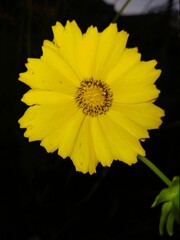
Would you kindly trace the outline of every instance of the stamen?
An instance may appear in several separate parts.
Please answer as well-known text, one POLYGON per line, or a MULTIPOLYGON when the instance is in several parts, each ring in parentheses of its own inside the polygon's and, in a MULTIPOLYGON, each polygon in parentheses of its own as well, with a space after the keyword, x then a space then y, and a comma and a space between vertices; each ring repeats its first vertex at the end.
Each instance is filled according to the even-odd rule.
POLYGON ((75 99, 76 102, 78 107, 81 108, 84 114, 94 117, 99 115, 104 114, 109 110, 112 104, 113 99, 113 95, 111 90, 108 85, 100 80, 95 80, 91 78, 86 80, 86 79, 82 81, 76 92, 75 99))

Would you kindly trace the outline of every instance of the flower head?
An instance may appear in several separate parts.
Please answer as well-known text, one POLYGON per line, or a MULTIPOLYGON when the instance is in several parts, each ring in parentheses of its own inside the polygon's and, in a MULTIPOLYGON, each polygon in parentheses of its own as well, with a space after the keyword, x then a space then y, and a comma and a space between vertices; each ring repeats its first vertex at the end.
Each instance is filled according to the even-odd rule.
POLYGON ((113 160, 120 160, 130 165, 137 162, 137 154, 144 155, 146 154, 139 141, 149 137, 148 130, 158 128, 161 123, 161 118, 164 114, 163 110, 153 104, 159 93, 154 83, 160 75, 160 70, 154 69, 157 63, 155 60, 147 61, 141 61, 141 56, 138 52, 137 48, 126 48, 126 43, 129 35, 124 31, 118 32, 116 24, 111 24, 103 31, 99 33, 96 27, 89 27, 84 35, 80 30, 75 21, 70 22, 68 21, 64 27, 58 21, 53 28, 54 38, 53 42, 45 40, 42 48, 43 52, 42 57, 38 59, 29 58, 26 65, 27 71, 20 74, 20 80, 32 88, 23 96, 22 101, 30 106, 26 111, 19 121, 21 128, 26 128, 24 136, 29 138, 29 141, 33 141, 40 140, 43 147, 49 152, 53 152, 58 150, 58 154, 64 158, 69 157, 72 159, 77 171, 93 173, 96 172, 96 167, 99 162, 104 166, 110 166, 113 160))

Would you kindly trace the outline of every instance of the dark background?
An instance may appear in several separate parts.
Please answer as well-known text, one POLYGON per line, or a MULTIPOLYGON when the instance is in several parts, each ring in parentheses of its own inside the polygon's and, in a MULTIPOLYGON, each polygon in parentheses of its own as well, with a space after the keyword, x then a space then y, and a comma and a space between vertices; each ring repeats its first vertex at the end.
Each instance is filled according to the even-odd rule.
MULTIPOLYGON (((113 7, 100 0, 19 0, 0 0, 0 98, 1 102, 0 115, 0 240, 66 240, 70 239, 87 240, 159 240, 178 239, 179 229, 176 223, 174 227, 175 234, 171 238, 165 233, 164 237, 159 237, 158 228, 161 207, 150 208, 154 199, 165 185, 159 178, 140 162, 130 167, 118 161, 114 161, 110 168, 103 168, 98 164, 97 174, 92 175, 75 172, 73 164, 69 159, 63 160, 55 153, 49 154, 40 146, 39 142, 28 143, 27 139, 23 137, 24 130, 20 129, 17 122, 27 108, 20 100, 22 96, 29 88, 18 80, 19 73, 25 71, 25 64, 27 57, 40 57, 42 44, 44 39, 52 40, 51 26, 57 21, 65 24, 67 20, 75 19, 83 32, 92 24, 97 26, 100 31, 108 26, 115 14, 113 7)), ((158 68, 162 69, 162 73, 156 85, 161 91, 157 104, 165 110, 166 114, 162 125, 159 130, 150 130, 150 138, 143 144, 149 159, 153 162, 171 179, 180 173, 179 163, 180 159, 179 143, 180 117, 180 86, 178 58, 179 44, 178 17, 179 13, 172 11, 173 0, 170 0, 168 5, 160 9, 155 9, 145 16, 121 16, 118 21, 119 30, 123 29, 130 33, 128 47, 138 47, 143 60, 157 59, 158 63, 158 68)))

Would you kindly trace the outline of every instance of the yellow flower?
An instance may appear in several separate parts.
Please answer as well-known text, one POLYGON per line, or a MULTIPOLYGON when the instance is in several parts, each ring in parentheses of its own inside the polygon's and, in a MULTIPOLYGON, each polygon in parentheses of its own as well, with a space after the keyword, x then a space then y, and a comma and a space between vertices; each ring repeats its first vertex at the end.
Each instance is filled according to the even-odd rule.
POLYGON ((20 73, 20 80, 32 88, 23 96, 22 101, 30 106, 19 120, 20 127, 26 129, 24 136, 29 138, 29 141, 35 141, 40 140, 43 147, 49 152, 53 152, 58 150, 58 154, 64 158, 70 157, 75 165, 76 170, 84 173, 88 172, 92 174, 96 171, 96 167, 99 162, 104 166, 110 166, 113 160, 120 160, 130 165, 137 162, 137 154, 145 156, 145 152, 139 141, 149 137, 148 130, 158 128, 162 122, 161 118, 164 114, 163 110, 153 104, 159 93, 154 83, 162 71, 155 69, 157 63, 155 60, 147 61, 141 61, 141 56, 138 52, 138 48, 126 48, 126 43, 129 35, 124 31, 118 32, 116 24, 110 24, 104 31, 99 33, 96 27, 89 27, 83 35, 75 21, 69 22, 69 20, 64 28, 58 21, 53 28, 54 38, 53 42, 45 40, 42 48, 43 52, 41 59, 28 58, 27 69, 26 73, 20 73))

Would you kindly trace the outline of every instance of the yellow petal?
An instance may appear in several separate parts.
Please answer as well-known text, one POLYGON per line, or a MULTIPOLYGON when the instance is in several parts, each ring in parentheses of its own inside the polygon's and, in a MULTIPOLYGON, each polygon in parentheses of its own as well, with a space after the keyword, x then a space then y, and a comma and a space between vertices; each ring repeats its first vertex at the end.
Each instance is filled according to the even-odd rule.
POLYGON ((146 102, 150 101, 154 101, 158 96, 160 92, 156 87, 155 85, 149 85, 145 87, 144 87, 140 85, 135 86, 129 85, 129 87, 127 83, 127 86, 122 87, 118 89, 112 88, 113 92, 113 96, 114 102, 119 103, 128 103, 126 104, 134 103, 134 104, 146 102))
POLYGON ((108 28, 106 28, 103 32, 99 33, 99 40, 97 52, 95 62, 93 73, 93 77, 96 79, 101 79, 105 80, 108 74, 111 70, 118 62, 121 55, 125 48, 128 37, 128 34, 124 31, 122 31, 118 32, 117 25, 115 24, 110 24, 108 28))
POLYGON ((64 158, 71 156, 79 130, 82 124, 83 118, 84 120, 84 115, 80 113, 77 109, 73 108, 75 109, 69 109, 72 110, 67 112, 69 113, 64 113, 65 117, 61 115, 61 118, 57 119, 56 128, 55 127, 53 132, 52 130, 46 137, 44 137, 41 143, 41 146, 45 147, 48 152, 52 152, 58 149, 58 154, 64 158))
POLYGON ((60 54, 69 65, 70 63, 71 68, 77 73, 78 77, 80 77, 78 72, 76 62, 77 64, 78 49, 82 42, 82 33, 75 21, 69 22, 68 20, 64 28, 58 21, 55 26, 52 27, 54 35, 54 41, 57 47, 58 47, 58 51, 60 54))
POLYGON ((64 35, 65 30, 63 25, 59 22, 55 22, 57 23, 53 26, 52 27, 53 32, 54 36, 54 39, 53 40, 55 44, 58 48, 62 47, 62 42, 64 35))
MULTIPOLYGON (((36 89, 47 90, 57 91, 69 94, 74 94, 74 89, 76 88, 76 84, 72 81, 68 73, 66 76, 66 72, 63 72, 65 68, 61 67, 61 71, 56 69, 52 66, 51 66, 40 59, 30 59, 32 58, 28 59, 28 63, 26 65, 28 71, 25 72, 20 74, 19 79, 21 81, 25 83, 31 87, 32 89, 36 89)), ((77 79, 75 75, 72 75, 73 79, 77 79)))
POLYGON ((61 55, 56 51, 50 47, 45 45, 45 46, 42 47, 43 51, 43 54, 41 58, 43 62, 44 61, 48 65, 52 67, 60 73, 66 79, 67 79, 73 83, 77 85, 80 81, 77 71, 73 68, 71 64, 64 59, 62 55, 61 55))
POLYGON ((25 94, 24 94, 22 99, 21 100, 28 105, 32 105, 37 104, 39 105, 44 104, 50 105, 51 104, 59 104, 61 105, 63 101, 74 101, 74 98, 72 96, 63 94, 56 92, 48 91, 34 90, 30 90, 25 94))
POLYGON ((26 130, 24 134, 25 137, 29 138, 29 141, 35 141, 40 140, 45 136, 49 134, 53 129, 54 126, 49 124, 49 123, 53 121, 52 107, 51 109, 50 109, 46 107, 38 106, 31 106, 33 107, 29 107, 24 114, 19 120, 18 122, 19 122, 21 128, 26 128, 26 130))
POLYGON ((109 71, 107 76, 106 77, 105 81, 110 84, 112 85, 113 82, 118 81, 120 82, 124 75, 128 72, 132 70, 132 68, 140 62, 141 55, 138 53, 138 49, 137 48, 134 48, 130 49, 125 49, 119 59, 116 65, 109 71))
POLYGON ((42 139, 53 131, 54 131, 59 128, 59 124, 60 125, 67 121, 68 118, 72 117, 72 114, 77 110, 74 106, 74 102, 72 102, 72 100, 67 101, 67 99, 63 99, 61 103, 57 104, 39 105, 32 106, 27 109, 24 115, 20 118, 18 122, 19 122, 21 128, 27 128, 26 132, 24 133, 25 137, 28 137, 30 141, 42 140, 42 139))
POLYGON ((96 168, 98 161, 94 150, 92 138, 90 122, 91 118, 90 117, 86 117, 83 122, 78 134, 75 145, 74 144, 74 149, 72 153, 71 158, 75 166, 76 170, 85 173, 90 172, 88 173, 92 174, 96 172, 96 168))
POLYGON ((161 71, 162 70, 156 69, 155 70, 155 65, 158 63, 154 60, 150 60, 152 61, 145 62, 143 61, 134 66, 130 71, 126 72, 121 78, 116 81, 114 81, 111 85, 112 88, 115 89, 128 86, 138 87, 139 86, 144 87, 148 85, 154 84, 154 83, 160 75, 161 71))
POLYGON ((113 155, 110 148, 108 144, 108 142, 104 133, 102 129, 101 125, 99 121, 99 117, 95 118, 92 118, 92 136, 94 147, 97 157, 98 161, 104 166, 110 166, 113 160, 113 155))
POLYGON ((141 62, 138 64, 132 69, 121 77, 121 79, 114 81, 111 85, 112 91, 113 89, 114 97, 115 101, 123 103, 137 103, 149 101, 156 99, 158 96, 160 91, 156 89, 154 83, 160 75, 161 71, 157 69, 154 68, 157 63, 155 60, 151 60, 153 61, 145 62, 141 62))
POLYGON ((103 114, 99 119, 100 123, 112 152, 115 160, 119 160, 124 162, 130 165, 137 162, 137 156, 138 154, 145 155, 145 151, 144 150, 141 146, 138 140, 132 135, 119 126, 116 122, 110 119, 106 113, 105 117, 103 114))
POLYGON ((158 128, 161 124, 162 122, 161 117, 165 116, 164 115, 164 111, 163 110, 152 103, 150 102, 146 103, 132 104, 115 104, 113 105, 113 109, 117 109, 117 111, 119 111, 125 114, 128 118, 132 120, 136 123, 140 125, 142 127, 146 129, 154 129, 158 128))
POLYGON ((84 114, 80 111, 76 111, 72 117, 66 120, 65 124, 61 128, 61 138, 59 142, 59 147, 58 154, 64 158, 69 157, 71 156, 74 149, 75 144, 80 130, 82 126, 85 117, 84 114))
POLYGON ((92 77, 93 75, 93 71, 95 64, 96 55, 98 43, 98 33, 97 28, 91 27, 89 27, 87 31, 83 36, 83 38, 81 44, 77 49, 78 50, 77 59, 77 64, 78 72, 80 73, 81 77, 81 79, 88 79, 92 77))
POLYGON ((128 118, 130 117, 125 114, 127 113, 124 113, 119 105, 116 104, 113 104, 109 113, 107 113, 109 118, 112 120, 122 128, 130 134, 132 134, 135 138, 140 139, 150 138, 149 137, 149 135, 147 129, 142 127, 141 125, 133 120, 133 118, 128 118), (118 107, 118 105, 119 106, 119 110, 118 107))

